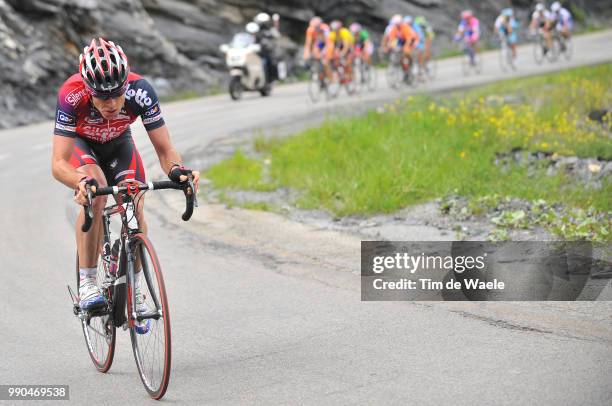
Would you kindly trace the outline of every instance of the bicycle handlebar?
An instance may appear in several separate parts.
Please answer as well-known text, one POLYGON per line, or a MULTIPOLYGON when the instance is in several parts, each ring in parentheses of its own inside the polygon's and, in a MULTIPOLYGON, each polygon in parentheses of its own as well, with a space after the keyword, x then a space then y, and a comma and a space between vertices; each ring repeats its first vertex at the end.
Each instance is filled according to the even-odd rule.
POLYGON ((170 189, 183 190, 186 200, 186 208, 182 216, 183 221, 188 221, 191 217, 193 213, 194 207, 198 207, 197 198, 195 194, 195 189, 191 176, 188 181, 183 183, 179 183, 172 181, 165 181, 149 182, 145 184, 138 184, 132 183, 124 186, 98 187, 94 193, 88 185, 87 187, 89 204, 84 207, 85 219, 81 229, 84 232, 88 232, 92 224, 92 199, 98 196, 109 195, 117 195, 123 193, 136 193, 140 191, 155 190, 170 189))

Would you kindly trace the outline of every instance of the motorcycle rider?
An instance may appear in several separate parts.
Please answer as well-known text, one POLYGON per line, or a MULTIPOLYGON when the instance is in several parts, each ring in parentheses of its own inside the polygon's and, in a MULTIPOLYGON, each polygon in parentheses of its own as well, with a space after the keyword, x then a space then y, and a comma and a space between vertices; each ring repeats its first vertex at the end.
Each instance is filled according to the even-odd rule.
POLYGON ((279 18, 272 19, 270 15, 264 12, 263 12, 256 15, 253 22, 259 26, 259 30, 255 33, 256 43, 261 46, 261 56, 263 61, 266 80, 268 84, 278 79, 278 60, 277 56, 278 52, 278 39, 281 37, 277 27, 279 23, 279 18))

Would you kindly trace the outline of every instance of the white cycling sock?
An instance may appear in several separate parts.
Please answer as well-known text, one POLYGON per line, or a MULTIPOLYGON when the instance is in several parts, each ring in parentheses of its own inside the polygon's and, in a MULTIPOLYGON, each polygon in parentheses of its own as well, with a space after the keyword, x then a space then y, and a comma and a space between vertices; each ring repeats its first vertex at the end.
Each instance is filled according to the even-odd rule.
POLYGON ((97 267, 92 267, 94 268, 79 268, 79 273, 81 285, 85 280, 90 280, 95 281, 96 279, 97 267))

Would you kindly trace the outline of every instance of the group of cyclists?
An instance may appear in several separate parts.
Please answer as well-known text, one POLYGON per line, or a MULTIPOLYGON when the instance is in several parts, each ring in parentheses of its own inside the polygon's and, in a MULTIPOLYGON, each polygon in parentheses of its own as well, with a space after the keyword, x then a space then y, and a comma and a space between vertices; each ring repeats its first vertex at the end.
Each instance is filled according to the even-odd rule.
POLYGON ((326 75, 331 81, 333 65, 342 63, 346 70, 348 76, 352 75, 352 69, 354 58, 360 58, 365 64, 370 65, 372 62, 372 54, 374 50, 374 45, 370 38, 369 32, 359 23, 353 22, 348 28, 344 26, 343 22, 339 20, 332 20, 329 25, 324 22, 321 17, 315 16, 310 21, 306 32, 303 57, 307 61, 314 60, 322 63, 326 75))
MULTIPOLYGON (((316 15, 310 21, 305 38, 303 57, 305 61, 319 61, 323 64, 327 76, 331 79, 331 70, 335 63, 343 63, 350 72, 354 58, 358 57, 371 65, 374 46, 369 33, 361 24, 354 22, 347 29, 340 20, 334 20, 329 25, 316 15)), ((382 37, 380 49, 384 55, 394 51, 400 53, 405 61, 403 68, 409 71, 415 62, 419 73, 427 73, 428 63, 431 59, 431 48, 435 33, 433 27, 425 17, 395 14, 391 17, 382 37)), ((572 14, 556 0, 548 9, 544 3, 538 2, 531 18, 530 33, 542 35, 545 40, 545 52, 552 48, 553 35, 557 33, 566 39, 570 38, 573 26, 572 14)), ((470 64, 475 65, 480 46, 481 32, 480 21, 471 10, 463 10, 461 14, 454 40, 461 44, 462 49, 469 57, 470 64)), ((494 25, 494 31, 501 41, 506 44, 511 51, 512 60, 516 60, 519 29, 519 23, 512 8, 504 8, 496 19, 494 25)))
MULTIPOLYGON (((341 20, 333 20, 329 25, 324 22, 321 17, 316 16, 311 19, 306 33, 303 54, 304 60, 322 62, 327 77, 331 79, 333 66, 341 63, 350 74, 355 58, 359 58, 369 67, 372 63, 372 56, 374 52, 374 45, 367 30, 359 22, 354 22, 346 28, 341 20)), ((383 52, 388 53, 392 50, 398 48, 411 60, 414 56, 422 67, 431 56, 431 43, 435 35, 433 28, 423 16, 415 17, 397 15, 392 17, 385 31, 381 46, 383 52)))
POLYGON ((555 33, 565 40, 561 42, 562 51, 565 51, 566 42, 571 36, 573 25, 573 18, 571 12, 562 6, 560 2, 556 1, 551 4, 550 10, 546 8, 545 3, 538 3, 531 17, 530 30, 531 33, 541 35, 544 39, 544 54, 548 53, 553 47, 553 40, 555 33))

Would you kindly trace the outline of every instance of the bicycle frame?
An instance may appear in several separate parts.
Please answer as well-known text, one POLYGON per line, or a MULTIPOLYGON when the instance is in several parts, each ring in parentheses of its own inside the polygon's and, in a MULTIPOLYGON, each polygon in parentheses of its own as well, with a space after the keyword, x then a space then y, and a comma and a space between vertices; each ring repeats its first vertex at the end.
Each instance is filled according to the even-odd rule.
MULTIPOLYGON (((137 253, 133 251, 132 237, 140 232, 137 219, 133 195, 129 193, 122 195, 121 202, 104 209, 103 216, 103 248, 109 252, 104 252, 103 258, 110 258, 110 249, 111 245, 110 234, 110 226, 111 218, 116 215, 120 216, 122 224, 120 235, 120 250, 118 258, 118 268, 115 276, 108 273, 109 266, 104 269, 112 284, 112 289, 108 289, 111 302, 111 311, 113 322, 116 327, 123 327, 124 331, 129 327, 133 327, 135 322, 147 319, 159 319, 162 315, 159 301, 153 289, 149 288, 156 310, 145 315, 137 315, 135 309, 135 289, 137 257, 137 253), (125 313, 126 306, 128 316, 126 321, 125 313)), ((146 262, 141 260, 142 270, 147 284, 151 287, 150 274, 146 262)))

